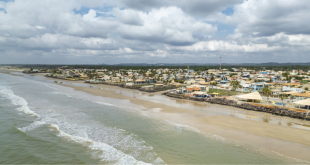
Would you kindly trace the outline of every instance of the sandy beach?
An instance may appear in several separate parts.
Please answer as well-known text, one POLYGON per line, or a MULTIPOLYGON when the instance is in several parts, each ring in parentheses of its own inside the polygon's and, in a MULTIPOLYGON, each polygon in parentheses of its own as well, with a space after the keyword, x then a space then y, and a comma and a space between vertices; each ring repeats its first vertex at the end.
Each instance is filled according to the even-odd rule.
MULTIPOLYGON (((112 98, 116 100, 129 100, 132 104, 142 106, 144 111, 158 115, 163 119, 179 124, 186 125, 196 129, 207 135, 212 134, 254 149, 261 149, 310 162, 310 130, 307 130, 307 127, 299 128, 297 127, 301 125, 310 125, 310 122, 297 119, 293 119, 286 117, 275 116, 271 114, 240 109, 232 107, 217 105, 201 102, 174 99, 161 95, 161 93, 146 93, 135 90, 100 84, 87 84, 89 87, 78 86, 74 85, 77 83, 86 84, 82 81, 69 81, 50 78, 45 78, 52 81, 65 82, 61 84, 59 83, 56 84, 63 86, 73 88, 74 90, 83 92, 97 96, 112 98), (268 118, 269 122, 263 122, 261 118, 268 118), (286 123, 296 123, 294 128, 286 123), (281 125, 277 124, 280 120, 281 125), (159 109, 158 111, 154 111, 154 109, 159 109)), ((16 75, 7 70, 1 70, 1 73, 16 75)))

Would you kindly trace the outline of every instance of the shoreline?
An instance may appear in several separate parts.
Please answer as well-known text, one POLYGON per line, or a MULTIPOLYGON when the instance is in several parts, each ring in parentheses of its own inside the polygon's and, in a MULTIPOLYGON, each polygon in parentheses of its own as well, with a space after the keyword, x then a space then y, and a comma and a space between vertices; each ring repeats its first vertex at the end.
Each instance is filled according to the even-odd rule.
MULTIPOLYGON (((143 92, 136 90, 101 84, 91 84, 94 88, 72 85, 75 84, 85 84, 84 82, 63 80, 61 79, 47 78, 45 79, 61 82, 66 82, 66 84, 56 83, 59 85, 71 88, 75 90, 98 96, 111 98, 121 100, 128 100, 133 104, 145 107, 144 111, 157 114, 164 119, 175 123, 189 126, 198 129, 201 133, 217 135, 226 139, 257 148, 264 148, 292 158, 296 158, 310 162, 310 157, 308 156, 310 152, 310 131, 297 128, 258 121, 242 118, 227 114, 228 112, 235 111, 239 114, 246 114, 250 117, 265 116, 270 117, 274 120, 278 118, 281 120, 289 120, 297 123, 298 119, 290 119, 286 117, 276 116, 259 112, 250 112, 239 108, 231 107, 188 100, 174 99, 161 95, 160 92, 152 93, 143 92), (153 111, 154 108, 162 110, 157 111, 153 111), (98 88, 104 88, 99 90, 98 88)), ((15 70, 8 70, 4 73, 18 76, 9 72, 20 72, 15 70)), ((302 123, 310 124, 310 122, 304 121, 302 123)))
MULTIPOLYGON (((118 93, 112 90, 84 87, 76 86, 68 84, 57 84, 59 85, 71 88, 77 91, 83 92, 97 96, 106 97, 123 100, 129 100, 131 103, 142 106, 148 109, 150 113, 154 113, 160 116, 164 119, 171 122, 192 127, 199 130, 201 133, 217 135, 224 138, 235 142, 240 143, 252 148, 259 147, 265 148, 271 151, 291 157, 303 160, 310 162, 310 158, 307 153, 310 153, 310 131, 301 129, 278 125, 245 119, 222 115, 214 116, 206 116, 192 109, 176 107, 171 105, 166 105, 162 103, 157 103, 139 98, 135 98, 118 93), (159 108, 162 110, 153 112, 151 109, 155 108, 159 108)), ((92 86, 97 87, 111 88, 117 90, 130 90, 130 92, 138 92, 135 90, 129 89, 125 89, 117 87, 112 88, 108 85, 96 84, 92 84, 92 86)), ((209 108, 226 109, 231 109, 232 107, 211 104, 209 108)), ((233 108, 242 111, 247 111, 237 108, 233 108)), ((160 96, 160 94, 156 93, 154 95, 160 96)), ((61 81, 64 82, 70 83, 70 81, 61 81)), ((286 117, 278 117, 281 118, 288 118, 286 117)), ((193 100, 188 102, 194 102, 193 100)), ((271 116, 270 114, 265 114, 271 116)))

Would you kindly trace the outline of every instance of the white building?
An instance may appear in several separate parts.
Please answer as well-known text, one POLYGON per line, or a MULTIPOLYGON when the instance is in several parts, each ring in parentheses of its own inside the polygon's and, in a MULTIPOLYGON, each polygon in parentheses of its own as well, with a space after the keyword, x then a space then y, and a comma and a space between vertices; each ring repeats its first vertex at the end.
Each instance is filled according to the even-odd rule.
POLYGON ((303 91, 303 89, 301 88, 292 88, 288 86, 283 86, 282 89, 283 92, 294 91, 292 92, 302 93, 303 91))

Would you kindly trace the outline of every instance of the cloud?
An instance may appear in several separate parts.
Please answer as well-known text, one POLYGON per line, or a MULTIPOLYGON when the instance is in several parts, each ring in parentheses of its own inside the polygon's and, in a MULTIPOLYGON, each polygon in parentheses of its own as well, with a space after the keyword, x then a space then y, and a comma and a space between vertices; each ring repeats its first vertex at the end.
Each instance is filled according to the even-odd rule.
POLYGON ((112 13, 114 14, 119 21, 125 24, 131 25, 142 26, 144 24, 144 20, 140 17, 139 12, 138 12, 134 10, 129 9, 123 10, 118 9, 120 8, 114 8, 112 13))
POLYGON ((223 16, 221 16, 223 22, 237 25, 236 33, 243 33, 244 35, 257 36, 269 36, 274 35, 281 32, 288 34, 310 34, 310 26, 308 22, 310 22, 310 10, 309 1, 305 0, 300 0, 296 1, 292 0, 271 0, 273 1, 265 0, 247 0, 240 4, 234 6, 234 14, 223 19, 223 16))
MULTIPOLYGON (((118 30, 122 37, 128 39, 132 39, 141 40, 149 42, 158 42, 165 43, 173 45, 189 45, 199 41, 199 39, 194 37, 195 34, 203 36, 207 36, 216 32, 217 28, 209 24, 201 22, 187 15, 180 9, 176 7, 170 7, 166 8, 154 9, 147 13, 138 11, 134 12, 130 9, 131 14, 139 15, 136 17, 139 18, 143 25, 137 26, 133 26, 125 24, 121 25, 118 30)), ((126 10, 119 10, 118 13, 122 13, 125 14, 129 12, 126 10)))
POLYGON ((59 63, 95 63, 102 61, 101 63, 144 62, 217 62, 220 55, 229 62, 286 61, 298 60, 303 61, 308 61, 310 49, 309 19, 310 9, 307 0, 247 0, 243 1, 237 0, 196 0, 192 1, 182 0, 177 1, 165 0, 150 0, 146 1, 138 0, 117 0, 113 1, 103 0, 17 0, 5 2, 0 0, 0 62, 5 63, 45 63, 44 61, 59 63), (228 8, 234 11, 227 15, 222 11, 228 8))
POLYGON ((243 1, 241 0, 190 0, 192 1, 184 0, 178 0, 177 2, 173 0, 155 0, 157 1, 151 0, 121 0, 122 3, 127 7, 143 11, 150 11, 154 9, 159 9, 165 7, 177 7, 184 11, 185 12, 195 16, 204 17, 210 14, 223 10, 229 6, 232 6, 241 2, 243 1))

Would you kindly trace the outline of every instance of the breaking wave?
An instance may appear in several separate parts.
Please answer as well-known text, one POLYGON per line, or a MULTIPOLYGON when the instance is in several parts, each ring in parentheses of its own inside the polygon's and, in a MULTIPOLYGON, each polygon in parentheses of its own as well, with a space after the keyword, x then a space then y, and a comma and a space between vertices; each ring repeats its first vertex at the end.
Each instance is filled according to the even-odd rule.
POLYGON ((135 158, 120 151, 114 148, 113 147, 101 142, 93 141, 89 138, 85 138, 68 134, 60 130, 58 126, 53 124, 48 125, 55 130, 58 134, 58 136, 68 140, 73 141, 82 145, 94 151, 99 151, 99 154, 92 155, 97 159, 100 159, 103 163, 116 164, 148 164, 141 161, 136 160, 135 158))
POLYGON ((0 94, 6 98, 10 100, 11 100, 12 104, 19 106, 21 106, 16 110, 26 113, 24 114, 28 114, 32 116, 39 117, 39 115, 37 114, 28 107, 28 102, 23 98, 14 94, 14 92, 8 87, 4 86, 0 86, 0 94))

